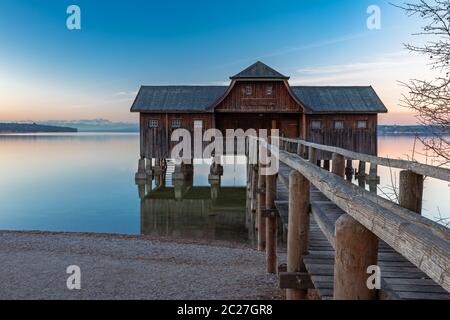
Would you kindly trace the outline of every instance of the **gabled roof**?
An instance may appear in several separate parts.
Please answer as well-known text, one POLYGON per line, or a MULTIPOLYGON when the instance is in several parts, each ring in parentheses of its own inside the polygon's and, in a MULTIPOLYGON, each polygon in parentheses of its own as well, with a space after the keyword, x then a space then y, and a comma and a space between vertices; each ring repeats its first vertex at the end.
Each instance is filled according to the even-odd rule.
POLYGON ((239 73, 229 78, 234 80, 253 79, 251 80, 260 79, 268 79, 283 80, 287 80, 290 78, 275 70, 263 63, 259 61, 253 64, 239 73))
POLYGON ((135 100, 131 108, 131 112, 203 112, 207 111, 207 108, 224 95, 228 87, 229 86, 142 86, 139 91, 135 100))
POLYGON ((363 87, 354 87, 332 86, 328 87, 308 86, 292 86, 291 89, 294 94, 303 105, 314 113, 384 113, 388 111, 374 90, 371 86, 363 87))
MULTIPOLYGON (((142 86, 131 108, 131 112, 153 112, 157 113, 192 112, 214 112, 214 106, 223 99, 237 81, 242 80, 285 80, 290 79, 259 61, 232 77, 232 86, 142 86)), ((290 92, 297 101, 306 108, 306 112, 315 113, 383 113, 388 111, 371 86, 358 87, 332 86, 290 86, 286 80, 285 83, 290 92)))

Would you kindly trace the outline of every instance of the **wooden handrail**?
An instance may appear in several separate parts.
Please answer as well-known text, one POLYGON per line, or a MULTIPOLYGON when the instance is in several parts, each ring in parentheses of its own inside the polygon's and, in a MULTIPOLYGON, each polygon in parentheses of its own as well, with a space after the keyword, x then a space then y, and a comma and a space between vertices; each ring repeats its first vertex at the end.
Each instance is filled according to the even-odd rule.
MULTIPOLYGON (((450 244, 449 240, 450 230, 435 226, 431 221, 425 224, 419 218, 414 216, 413 212, 403 208, 399 212, 398 205, 391 203, 389 208, 380 204, 385 201, 378 201, 367 191, 351 183, 332 173, 326 171, 295 154, 282 151, 259 138, 262 147, 266 148, 282 162, 301 173, 306 178, 331 201, 403 256, 425 273, 432 279, 450 293, 450 244)), ((316 147, 312 144, 306 146, 316 147)))
POLYGON ((279 137, 280 141, 282 141, 299 144, 309 147, 315 148, 315 149, 339 154, 347 158, 368 162, 377 165, 401 169, 408 170, 418 174, 450 182, 450 169, 420 163, 411 161, 381 157, 360 153, 337 147, 324 145, 310 142, 300 139, 287 138, 279 137))

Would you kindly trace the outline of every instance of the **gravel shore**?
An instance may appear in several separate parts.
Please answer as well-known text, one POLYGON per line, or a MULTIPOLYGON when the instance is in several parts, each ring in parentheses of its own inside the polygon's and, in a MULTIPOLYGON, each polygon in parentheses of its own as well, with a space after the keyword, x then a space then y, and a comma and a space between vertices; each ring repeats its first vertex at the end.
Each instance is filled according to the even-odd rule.
POLYGON ((241 246, 224 246, 220 243, 207 244, 176 241, 159 240, 129 236, 35 232, 20 232, 0 231, 0 299, 187 299, 271 299, 277 289, 277 280, 276 276, 266 274, 264 254, 255 250, 241 246), (65 272, 68 265, 78 265, 81 270, 81 290, 69 290, 65 284, 70 275, 65 272))

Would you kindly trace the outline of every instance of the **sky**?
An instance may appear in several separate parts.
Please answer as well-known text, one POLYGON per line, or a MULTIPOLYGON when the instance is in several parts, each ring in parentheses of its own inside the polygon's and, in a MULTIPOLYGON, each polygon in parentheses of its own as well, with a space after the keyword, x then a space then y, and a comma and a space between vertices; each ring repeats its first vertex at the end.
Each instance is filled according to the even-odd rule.
POLYGON ((230 77, 259 59, 289 77, 291 85, 372 85, 389 110, 389 114, 379 117, 382 124, 415 124, 415 117, 401 106, 399 101, 404 90, 399 82, 415 78, 428 78, 432 76, 426 58, 410 53, 404 49, 403 43, 422 41, 411 34, 419 31, 423 21, 418 17, 406 17, 404 12, 385 1, 365 0, 236 0, 218 1, 210 0, 172 1, 34 0, 1 0, 0 5, 0 121, 29 120, 93 119, 97 118, 130 122, 137 121, 137 115, 129 113, 129 109, 140 85, 177 84, 228 84, 230 77), (68 5, 78 5, 81 11, 81 30, 69 30, 66 25, 68 5), (377 5, 381 10, 381 27, 378 31, 367 28, 367 7, 377 5))

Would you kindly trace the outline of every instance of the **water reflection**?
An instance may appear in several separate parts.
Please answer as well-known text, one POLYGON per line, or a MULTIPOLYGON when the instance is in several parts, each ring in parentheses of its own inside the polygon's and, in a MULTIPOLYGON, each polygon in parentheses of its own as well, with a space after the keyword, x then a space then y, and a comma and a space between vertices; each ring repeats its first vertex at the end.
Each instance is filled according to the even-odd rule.
MULTIPOLYGON (((0 229, 17 230, 35 230, 120 233, 125 234, 140 234, 142 230, 141 220, 150 221, 143 212, 134 179, 136 168, 136 157, 139 153, 139 134, 133 134, 81 133, 65 134, 49 134, 24 135, 0 135, 0 229)), ((143 200, 151 189, 156 193, 161 185, 172 191, 172 198, 178 199, 181 193, 183 206, 187 208, 189 200, 195 196, 197 187, 208 191, 198 192, 212 204, 208 207, 214 216, 217 209, 212 203, 211 191, 214 191, 209 181, 210 163, 195 163, 191 185, 184 183, 180 189, 175 188, 169 167, 165 177, 160 178, 154 177, 141 195, 143 200)), ((245 162, 224 164, 217 198, 220 205, 224 190, 229 188, 242 190, 242 196, 231 198, 230 204, 234 206, 239 203, 242 211, 241 227, 229 229, 230 239, 249 239, 249 231, 246 227, 249 217, 245 215, 244 188, 246 184, 246 171, 245 162)), ((450 218, 450 188, 448 182, 427 178, 424 187, 423 215, 434 220, 441 216, 450 218)), ((413 137, 379 137, 379 156, 407 159, 415 146, 413 137)), ((398 184, 399 170, 379 166, 377 174, 380 178, 378 193, 383 196, 380 189, 387 190, 393 184, 398 184)), ((191 234, 205 232, 197 217, 202 217, 206 223, 207 214, 202 216, 200 211, 195 217, 183 216, 174 209, 167 209, 167 224, 176 217, 191 229, 197 224, 199 230, 191 234)), ((218 215, 216 221, 216 239, 226 238, 224 229, 228 226, 217 223, 218 215)), ((420 146, 416 145, 416 161, 427 162, 426 158, 418 158, 424 154, 419 150, 420 146)), ((367 180, 358 181, 353 173, 351 180, 356 184, 360 183, 370 190, 367 180)), ((162 221, 165 212, 154 213, 156 221, 162 221)), ((352 164, 353 171, 358 171, 358 164, 355 160, 352 164)), ((363 171, 370 175, 370 167, 368 163, 363 171)))
POLYGON ((245 243, 251 242, 254 237, 253 226, 249 223, 246 214, 246 188, 237 186, 221 186, 221 179, 209 179, 210 186, 194 186, 193 172, 194 168, 187 168, 187 170, 175 170, 170 177, 164 171, 161 175, 152 176, 146 181, 136 181, 140 200, 141 234, 159 237, 206 240, 218 240, 245 243))

